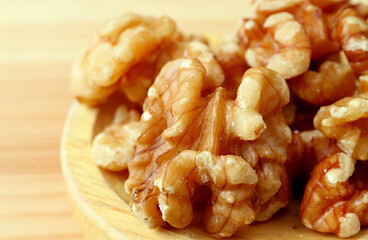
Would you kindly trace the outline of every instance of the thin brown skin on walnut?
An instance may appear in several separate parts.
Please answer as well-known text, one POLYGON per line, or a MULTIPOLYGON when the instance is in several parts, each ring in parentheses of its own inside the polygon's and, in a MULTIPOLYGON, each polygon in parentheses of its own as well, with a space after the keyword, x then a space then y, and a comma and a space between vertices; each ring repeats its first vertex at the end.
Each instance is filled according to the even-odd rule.
POLYGON ((311 172, 316 164, 322 160, 333 155, 334 154, 341 151, 337 146, 335 141, 326 137, 325 135, 317 130, 310 130, 301 132, 297 131, 293 132, 292 136, 292 140, 288 147, 286 167, 288 175, 290 179, 307 180, 311 172))
POLYGON ((169 17, 152 18, 154 17, 145 17, 132 13, 126 13, 107 22, 100 30, 93 46, 83 53, 77 60, 72 68, 71 85, 73 93, 81 100, 86 103, 93 104, 104 102, 108 97, 120 87, 118 83, 123 75, 129 71, 131 67, 145 59, 164 42, 171 38, 176 31, 175 23, 169 17))
POLYGON ((295 18, 304 28, 311 41, 312 55, 312 59, 318 59, 323 57, 329 54, 339 52, 339 43, 331 39, 329 35, 326 19, 325 18, 322 9, 308 2, 304 2, 297 8, 295 8, 290 11, 295 17, 295 18))
POLYGON ((152 58, 152 60, 148 61, 144 61, 139 63, 134 66, 122 77, 121 82, 121 89, 125 94, 130 101, 136 103, 143 104, 145 97, 146 99, 147 92, 149 88, 152 84, 157 73, 156 62, 156 58, 152 58))
POLYGON ((134 110, 129 110, 125 105, 121 105, 116 110, 113 123, 107 127, 95 137, 92 143, 92 149, 91 151, 93 159, 98 166, 111 171, 121 171, 127 168, 127 162, 135 155, 135 128, 139 125, 140 114, 134 110))
POLYGON ((121 89, 127 96, 130 101, 142 104, 146 98, 148 89, 153 83, 161 68, 169 61, 183 57, 196 57, 201 60, 206 69, 207 76, 203 88, 204 91, 210 91, 219 86, 224 82, 225 77, 222 69, 208 45, 201 38, 194 36, 185 37, 180 35, 165 43, 148 58, 135 66, 122 78, 121 85, 121 89))
POLYGON ((352 67, 358 74, 364 70, 368 69, 368 25, 364 18, 358 13, 355 9, 348 5, 343 5, 342 7, 327 16, 328 22, 332 37, 339 42, 352 67))
MULTIPOLYGON (((317 59, 322 57, 328 54, 334 53, 339 51, 339 46, 338 42, 332 40, 329 35, 327 24, 326 20, 324 16, 323 11, 317 4, 313 4, 309 2, 305 1, 300 1, 299 3, 293 4, 289 4, 290 6, 286 7, 287 3, 284 10, 280 9, 272 11, 272 13, 284 11, 288 12, 294 15, 295 19, 302 25, 311 42, 312 56, 313 59, 317 59)), ((258 11, 259 14, 263 16, 264 19, 270 15, 270 12, 266 12, 258 11)))
POLYGON ((368 181, 366 173, 368 169, 367 162, 362 162, 356 165, 356 169, 353 175, 347 181, 331 184, 326 176, 331 169, 340 168, 339 159, 342 155, 336 154, 321 161, 314 169, 305 190, 300 212, 303 223, 308 227, 321 232, 333 233, 341 237, 349 237, 360 231, 360 225, 368 225, 368 181))
MULTIPOLYGON (((204 66, 196 59, 185 58, 170 62, 164 67, 149 91, 139 129, 141 133, 138 141, 136 157, 128 163, 130 175, 126 183, 126 190, 132 194, 133 201, 131 203, 132 210, 151 227, 163 225, 165 221, 176 227, 184 227, 190 223, 192 216, 192 198, 196 188, 201 185, 209 186, 213 194, 207 204, 205 215, 205 228, 214 237, 227 237, 244 228, 256 218, 256 214, 265 213, 263 218, 269 218, 273 213, 286 204, 285 196, 288 196, 288 184, 285 180, 282 160, 277 166, 271 162, 267 168, 254 169, 246 159, 234 156, 229 150, 224 153, 224 149, 229 149, 228 144, 240 138, 245 142, 249 139, 257 138, 268 131, 263 129, 263 125, 283 123, 283 118, 275 116, 277 120, 263 120, 257 116, 267 116, 271 119, 274 114, 279 114, 280 108, 288 102, 288 93, 281 95, 287 88, 286 82, 274 72, 261 68, 252 70, 245 74, 235 101, 230 99, 223 88, 218 88, 211 94, 206 97, 201 97, 202 84, 206 75, 204 66), (258 177, 263 172, 267 172, 260 179, 279 184, 277 189, 270 189, 266 199, 261 199, 263 188, 257 187, 258 177), (246 114, 256 124, 262 128, 238 128, 238 117, 246 114), (248 91, 249 83, 256 87, 255 96, 247 97, 241 91, 248 91), (268 97, 279 100, 272 105, 263 105, 268 97), (273 180, 271 174, 266 174, 277 170, 273 180), (256 208, 252 205, 259 200, 256 208), (244 171, 241 175, 238 171, 244 171)), ((290 131, 284 122, 285 141, 290 131)), ((286 152, 287 142, 283 142, 284 147, 286 152)), ((279 152, 272 153, 280 158, 279 152)), ((276 147, 281 143, 274 142, 276 147)), ((263 146, 267 147, 266 141, 263 146)))
POLYGON ((368 92, 368 70, 364 72, 359 76, 359 85, 358 92, 359 94, 363 94, 368 92))
POLYGON ((325 105, 333 103, 335 101, 347 96, 351 96, 356 89, 356 79, 353 71, 348 62, 344 62, 344 55, 341 51, 341 57, 337 57, 336 61, 332 59, 324 61, 320 66, 318 72, 316 71, 309 70, 301 75, 289 81, 289 85, 293 93, 305 101, 317 105, 325 105))
MULTIPOLYGON (((317 4, 306 1, 279 1, 279 4, 271 11, 262 11, 262 9, 258 7, 256 19, 260 24, 263 24, 265 19, 272 14, 279 12, 288 12, 292 14, 295 18, 303 27, 311 42, 312 56, 313 59, 317 59, 322 57, 328 54, 335 53, 339 51, 339 43, 333 40, 329 35, 327 24, 325 17, 323 13, 323 9, 317 4)), ((318 1, 319 4, 322 1, 318 1)))
POLYGON ((222 68, 224 72, 226 80, 222 86, 223 87, 227 90, 229 95, 231 96, 234 100, 236 96, 236 92, 241 82, 242 77, 244 73, 248 68, 242 59, 236 58, 231 59, 227 60, 229 61, 225 61, 219 60, 222 68))
MULTIPOLYGON (((346 97, 328 106, 321 107, 314 118, 314 124, 316 128, 321 131, 331 140, 337 143, 326 147, 330 156, 326 155, 324 159, 318 163, 311 174, 304 193, 301 209, 301 217, 304 225, 317 231, 333 233, 341 237, 349 237, 359 232, 361 225, 367 225, 368 194, 366 175, 361 173, 368 171, 366 163, 356 163, 356 160, 367 160, 367 136, 368 100, 366 94, 361 94, 354 97, 346 97), (330 199, 327 201, 321 201, 321 199, 330 199), (334 152, 334 148, 337 152, 331 156, 334 152)), ((325 155, 323 151, 321 156, 325 155)))
POLYGON ((349 0, 309 0, 312 4, 319 7, 325 11, 336 8, 347 3, 348 3, 349 0))
POLYGON ((231 34, 224 37, 224 38, 220 46, 219 52, 216 54, 216 58, 221 66, 224 72, 225 78, 224 84, 222 86, 227 90, 228 94, 231 98, 235 99, 238 88, 240 84, 245 71, 249 68, 246 64, 244 57, 245 48, 239 44, 239 40, 235 34, 231 34))
POLYGON ((284 206, 288 203, 290 196, 290 188, 289 179, 287 178, 285 165, 287 147, 291 137, 290 131, 284 120, 280 114, 272 114, 264 117, 267 128, 263 134, 257 139, 253 141, 245 142, 237 140, 225 144, 229 148, 223 148, 221 151, 222 155, 232 151, 235 155, 238 155, 247 160, 256 171, 258 175, 259 179, 258 183, 252 197, 253 201, 253 206, 257 213, 256 217, 256 221, 266 221, 280 208, 284 206))
POLYGON ((284 108, 283 106, 282 113, 283 117, 286 122, 289 126, 293 124, 295 122, 296 118, 296 110, 297 108, 292 99, 292 97, 290 101, 284 108))
POLYGON ((284 166, 280 164, 271 163, 272 169, 274 173, 270 174, 270 169, 263 172, 256 171, 260 176, 260 183, 263 179, 261 178, 264 177, 263 186, 260 184, 258 184, 254 194, 253 195, 257 197, 253 204, 254 208, 257 212, 255 221, 263 222, 268 220, 280 209, 287 205, 291 197, 291 188, 288 176, 286 170, 284 166), (270 185, 277 189, 277 190, 271 189, 270 185), (266 197, 261 198, 261 196, 265 195, 269 197, 265 198, 266 197))
POLYGON ((368 97, 366 92, 365 94, 361 94, 355 97, 347 97, 340 100, 331 105, 320 108, 314 119, 314 123, 315 127, 324 133, 328 137, 337 141, 337 145, 345 152, 352 155, 353 158, 360 160, 364 160, 368 159, 368 153, 366 150, 368 147, 368 97))
MULTIPOLYGON (((194 114, 195 118, 199 118, 197 122, 201 125, 191 125, 189 129, 185 132, 190 132, 198 134, 204 131, 209 136, 213 135, 209 138, 215 141, 207 141, 204 138, 202 142, 199 136, 190 136, 186 133, 180 140, 180 144, 178 144, 176 148, 171 146, 170 142, 167 141, 162 138, 159 138, 159 141, 149 148, 157 150, 155 151, 151 150, 151 151, 139 153, 139 149, 136 157, 132 162, 132 166, 130 166, 131 172, 136 173, 137 165, 142 157, 143 156, 149 154, 150 155, 154 154, 155 155, 160 156, 157 165, 165 161, 164 159, 168 160, 168 159, 172 158, 176 155, 182 150, 187 149, 185 145, 183 146, 182 142, 195 145, 190 149, 195 149, 195 150, 199 149, 208 151, 215 152, 216 147, 219 137, 213 136, 214 132, 212 131, 216 130, 216 122, 219 121, 219 117, 223 116, 223 114, 217 112, 222 110, 221 106, 216 106, 219 104, 219 100, 224 97, 220 96, 224 94, 223 90, 219 90, 216 95, 217 97, 209 103, 212 97, 207 97, 205 101, 199 106, 194 107, 194 114), (202 111, 210 113, 212 117, 202 114, 201 115, 202 111), (219 113, 214 115, 211 111, 211 108, 215 110, 219 109, 213 113, 219 113), (204 121, 208 124, 203 125, 204 121), (161 155, 163 154, 159 152, 164 152, 165 154, 161 155), (202 131, 201 128, 206 128, 202 131), (208 104, 207 108, 204 107, 208 104), (198 110, 195 109, 198 108, 198 110)), ((204 74, 203 69, 199 64, 199 62, 194 61, 187 64, 193 63, 198 64, 199 68, 197 72, 199 78, 202 79, 204 74)), ((196 97, 187 98, 188 101, 197 98, 199 98, 200 94, 201 87, 199 85, 199 88, 192 85, 190 89, 196 89, 197 94, 196 97)), ((164 130, 166 125, 170 126, 172 123, 169 124, 163 123, 161 129, 152 131, 161 133, 164 130)), ((153 179, 150 183, 146 183, 149 185, 151 184, 153 188, 157 188, 153 185, 154 183, 152 182, 156 177, 152 175, 153 176, 147 180, 153 179)), ((152 133, 148 132, 142 135, 143 139, 141 140, 146 140, 146 136, 152 133)), ((172 86, 170 91, 175 91, 177 90, 176 86, 172 86)), ((170 120, 169 116, 171 113, 169 112, 166 118, 162 120, 170 120)), ((192 81, 193 85, 197 82, 201 83, 200 79, 199 81, 192 81)), ((146 130, 150 131, 153 129, 149 126, 146 130)), ((163 223, 159 221, 153 225, 162 224, 163 223)), ((153 87, 159 86, 163 85, 156 82, 158 84, 153 87)), ((155 162, 146 162, 146 164, 150 164, 155 162)), ((188 71, 189 77, 192 71, 188 71)), ((179 97, 178 100, 183 99, 183 97, 179 97)), ((147 172, 147 176, 151 174, 150 172, 147 172)), ((160 175, 156 170, 155 174, 160 175)), ((195 70, 195 65, 191 67, 195 70)), ((172 220, 171 224, 175 224, 173 220, 172 220)), ((190 223, 191 218, 187 219, 190 223)), ((182 77, 182 79, 188 80, 186 78, 182 77)), ((129 179, 127 185, 129 188, 129 179)), ((142 194, 136 194, 138 197, 142 194)), ((152 119, 156 119, 154 115, 152 119)), ((132 177, 130 177, 130 181, 132 181, 132 177)), ((150 109, 151 109, 155 106, 151 106, 150 109)), ((183 84, 179 85, 183 87, 183 84)), ((168 94, 173 96, 174 94, 168 94)), ((162 102, 157 104, 163 104, 162 102)), ((138 191, 136 189, 132 191, 138 191)), ((155 102, 160 101, 159 99, 155 102)), ((175 62, 178 64, 180 62, 175 62)), ((138 182, 142 180, 138 180, 137 184, 138 182)), ((191 211, 188 212, 191 214, 191 211)), ((160 125, 159 123, 156 125, 160 125)), ((155 112, 150 111, 153 113, 155 112)), ((176 67, 175 69, 179 66, 176 67)), ((180 88, 179 91, 180 93, 180 88)), ((160 117, 162 116, 157 116, 160 117)), ((155 166, 158 167, 160 166, 155 166)), ((151 215, 153 214, 148 214, 151 215)))
POLYGON ((311 58, 311 43, 309 38, 305 32, 303 27, 296 21, 293 15, 287 12, 279 12, 271 15, 267 17, 262 25, 254 20, 247 20, 238 31, 240 36, 244 35, 243 40, 248 47, 245 53, 245 59, 250 67, 263 66, 275 70, 287 79, 297 76, 306 71, 309 66, 311 58))

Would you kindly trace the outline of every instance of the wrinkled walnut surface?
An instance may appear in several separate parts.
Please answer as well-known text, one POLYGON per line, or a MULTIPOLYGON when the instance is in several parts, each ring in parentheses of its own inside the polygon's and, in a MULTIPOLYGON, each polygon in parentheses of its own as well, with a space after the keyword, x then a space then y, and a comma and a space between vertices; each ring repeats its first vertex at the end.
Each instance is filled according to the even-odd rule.
POLYGON ((201 60, 207 71, 206 72, 207 76, 202 90, 211 90, 223 84, 225 76, 221 67, 215 58, 214 54, 207 44, 196 37, 192 38, 180 36, 176 36, 176 38, 171 40, 164 44, 147 59, 136 65, 122 78, 121 85, 121 89, 127 96, 130 101, 142 104, 146 98, 148 89, 153 83, 156 77, 164 64, 165 64, 169 61, 182 57, 196 57, 201 60))
POLYGON ((291 179, 308 180, 310 174, 316 164, 322 160, 340 151, 340 150, 336 145, 336 141, 327 138, 324 134, 317 130, 310 130, 301 132, 297 131, 293 132, 292 136, 292 140, 288 147, 287 157, 288 156, 286 165, 288 174, 291 179))
POLYGON ((200 96, 207 71, 199 60, 191 58, 183 58, 168 63, 164 67, 149 90, 139 127, 140 135, 137 139, 136 155, 128 164, 130 175, 126 183, 126 190, 132 194, 131 209, 151 227, 163 225, 165 221, 175 227, 185 227, 190 223, 193 215, 193 196, 196 188, 203 185, 209 187, 213 195, 207 202, 205 213, 205 226, 207 231, 214 236, 219 237, 229 236, 242 229, 255 220, 266 220, 287 203, 290 189, 284 166, 287 144, 290 140, 290 131, 279 113, 281 107, 288 102, 288 92, 285 80, 275 72, 262 68, 250 69, 244 76, 235 101, 230 99, 223 88, 218 88, 211 94, 205 97, 200 96), (245 143, 252 151, 252 159, 247 159, 249 152, 241 153, 240 149, 245 143), (268 137, 277 133, 284 137, 276 139, 268 137), (275 100, 272 104, 264 104, 271 98, 275 100), (253 94, 246 94, 251 88, 253 94))
POLYGON ((352 7, 344 5, 339 9, 333 13, 328 16, 329 24, 332 31, 332 36, 339 42, 347 57, 351 65, 355 71, 360 72, 364 71, 368 69, 368 25, 364 18, 352 7))
POLYGON ((117 111, 113 123, 96 136, 92 144, 92 156, 98 166, 111 171, 121 171, 128 168, 129 177, 125 184, 126 190, 131 196, 131 210, 152 228, 168 224, 181 229, 192 221, 194 203, 205 203, 204 226, 213 237, 228 237, 245 228, 254 221, 265 221, 288 203, 290 196, 290 181, 309 178, 301 208, 301 219, 307 227, 323 232, 330 232, 344 238, 359 232, 361 225, 367 225, 368 182, 367 178, 368 140, 368 39, 367 7, 363 4, 353 5, 347 0, 253 0, 256 13, 254 18, 241 20, 234 33, 225 38, 217 52, 213 51, 206 40, 200 37, 184 35, 176 29, 175 23, 168 17, 150 17, 129 13, 110 20, 100 29, 95 42, 72 66, 72 90, 79 100, 89 105, 96 105, 106 101, 115 91, 122 91, 135 110, 120 105, 117 111), (290 97, 288 86, 293 91, 290 97))
POLYGON ((353 158, 361 160, 367 160, 368 158, 368 104, 368 99, 367 94, 362 94, 355 97, 347 97, 340 100, 331 105, 320 108, 314 119, 314 126, 330 138, 337 140, 337 144, 344 152, 351 154, 353 158))
POLYGON ((368 160, 367 141, 367 129, 368 131, 367 113, 368 99, 364 93, 355 97, 347 97, 340 100, 331 105, 323 107, 317 112, 314 121, 315 127, 321 131, 329 138, 336 141, 337 146, 331 145, 326 149, 332 150, 338 146, 337 153, 329 157, 328 156, 316 165, 311 175, 305 190, 301 208, 301 217, 305 226, 323 232, 333 233, 341 237, 349 237, 359 232, 361 225, 367 225, 368 221, 367 216, 368 206, 367 171, 368 169, 365 160, 368 160))
POLYGON ((140 115, 137 111, 133 110, 129 111, 125 105, 121 105, 116 110, 113 123, 110 125, 95 137, 92 144, 92 157, 97 165, 108 170, 115 171, 120 171, 127 168, 127 162, 135 155, 135 139, 137 134, 135 130, 139 123, 140 115))
POLYGON ((316 166, 311 174, 310 179, 305 190, 300 212, 302 220, 305 226, 322 232, 333 233, 341 237, 349 237, 359 232, 360 226, 368 224, 368 180, 367 176, 368 166, 366 161, 356 165, 356 169, 350 178, 341 182, 330 182, 330 178, 329 173, 334 170, 339 169, 343 170, 348 168, 344 165, 348 156, 344 153, 338 153, 323 160, 316 166))
POLYGON ((238 30, 238 33, 241 43, 247 46, 245 53, 245 59, 248 65, 252 67, 263 66, 275 70, 287 79, 300 75, 308 69, 311 59, 311 43, 302 25, 296 21, 293 15, 287 12, 279 12, 271 15, 267 17, 262 25, 255 20, 245 19, 238 30))
POLYGON ((169 39, 176 31, 175 23, 170 18, 166 17, 155 18, 151 17, 145 17, 132 13, 127 13, 110 20, 102 26, 96 38, 95 44, 81 55, 74 64, 72 68, 71 85, 73 93, 82 101, 91 104, 95 104, 105 101, 107 97, 118 89, 120 78, 131 69, 132 66, 144 60, 165 41, 169 39))
POLYGON ((292 91, 300 98, 310 103, 317 105, 324 105, 333 103, 335 101, 347 96, 351 96, 354 92, 356 88, 356 81, 354 73, 349 64, 340 59, 344 57, 339 57, 338 61, 326 60, 321 64, 318 72, 310 70, 295 78, 288 83, 292 91))

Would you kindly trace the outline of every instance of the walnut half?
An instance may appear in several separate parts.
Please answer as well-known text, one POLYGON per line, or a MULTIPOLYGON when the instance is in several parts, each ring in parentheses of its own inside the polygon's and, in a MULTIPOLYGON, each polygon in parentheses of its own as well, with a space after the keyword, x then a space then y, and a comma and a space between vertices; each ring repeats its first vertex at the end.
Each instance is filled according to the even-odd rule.
POLYGON ((191 221, 193 214, 193 197, 197 187, 206 186, 211 190, 211 198, 207 201, 204 220, 206 229, 214 237, 227 237, 244 228, 256 219, 265 220, 271 217, 277 210, 286 205, 290 191, 284 165, 287 145, 290 140, 290 130, 281 116, 281 108, 289 101, 289 94, 286 82, 280 75, 273 71, 262 67, 248 70, 243 77, 235 101, 228 96, 226 90, 220 87, 207 96, 202 96, 205 80, 210 76, 201 61, 195 58, 182 58, 170 62, 165 65, 149 90, 143 108, 143 112, 138 128, 139 133, 136 142, 137 146, 134 158, 128 161, 129 177, 126 183, 126 191, 132 195, 131 207, 134 213, 141 218, 150 227, 157 227, 167 223, 178 228, 186 227, 191 221))
POLYGON ((352 155, 353 158, 361 160, 368 160, 368 154, 368 98, 367 93, 363 93, 354 97, 347 97, 340 100, 331 105, 322 107, 320 109, 317 113, 314 119, 314 124, 316 128, 324 133, 329 138, 337 140, 337 145, 345 152, 352 155))
POLYGON ((239 37, 246 40, 241 41, 248 47, 245 52, 245 59, 248 65, 252 67, 264 66, 276 71, 287 79, 297 76, 305 72, 309 67, 312 53, 310 40, 301 24, 297 22, 293 15, 287 12, 278 12, 267 17, 262 25, 256 21, 252 20, 245 20, 244 24, 240 26, 238 33, 239 37))
POLYGON ((133 66, 147 59, 151 53, 167 40, 171 38, 176 31, 175 23, 169 18, 165 16, 157 18, 142 16, 132 13, 127 13, 112 19, 103 25, 97 35, 95 43, 79 57, 72 67, 71 84, 72 91, 77 97, 80 100, 91 105, 103 102, 114 92, 119 88, 119 82, 122 76, 128 72, 133 66))
POLYGON ((352 162, 346 159, 350 157, 344 153, 338 153, 323 160, 316 166, 311 174, 310 179, 305 189, 300 211, 302 220, 306 227, 322 232, 333 233, 341 237, 349 237, 359 232, 361 225, 368 225, 368 180, 367 176, 368 166, 367 162, 361 162, 356 164, 354 174, 341 181, 335 181, 335 177, 330 177, 341 175, 340 173, 331 173, 337 166, 341 166, 342 175, 350 175, 348 166, 344 166, 344 162, 352 162))

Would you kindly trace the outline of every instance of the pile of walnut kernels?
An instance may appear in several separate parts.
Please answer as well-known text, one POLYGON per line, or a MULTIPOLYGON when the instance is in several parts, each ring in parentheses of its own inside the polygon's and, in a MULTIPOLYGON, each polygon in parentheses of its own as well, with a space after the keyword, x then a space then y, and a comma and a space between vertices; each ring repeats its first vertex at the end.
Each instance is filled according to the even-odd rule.
POLYGON ((203 37, 185 35, 178 31, 174 22, 168 17, 155 18, 128 13, 107 22, 100 30, 94 43, 75 63, 72 70, 72 91, 82 103, 95 106, 109 100, 110 96, 120 91, 130 103, 118 107, 112 124, 94 138, 91 155, 99 167, 113 171, 129 170, 129 177, 125 183, 126 191, 131 195, 130 208, 150 229, 168 224, 176 228, 186 227, 192 221, 194 204, 205 204, 204 227, 213 237, 228 237, 255 221, 265 221, 288 203, 291 193, 291 182, 301 178, 307 181, 301 206, 300 217, 305 226, 320 232, 333 233, 343 238, 358 233, 361 226, 368 225, 368 151, 368 27, 367 23, 368 7, 361 4, 355 5, 343 0, 255 0, 256 16, 251 19, 241 19, 234 34, 225 37, 218 51, 214 52, 203 37))

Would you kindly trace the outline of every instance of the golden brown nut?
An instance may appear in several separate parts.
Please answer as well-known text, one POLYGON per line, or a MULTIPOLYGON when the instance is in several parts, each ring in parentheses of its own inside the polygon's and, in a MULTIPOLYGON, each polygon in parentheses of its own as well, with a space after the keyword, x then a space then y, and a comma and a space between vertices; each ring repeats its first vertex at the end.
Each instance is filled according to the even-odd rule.
POLYGON ((359 73, 368 69, 368 24, 353 8, 344 6, 329 16, 330 27, 332 30, 332 34, 335 38, 339 42, 353 69, 359 73))
POLYGON ((312 4, 326 11, 332 8, 332 9, 338 7, 338 6, 348 2, 348 0, 309 0, 312 4))
POLYGON ((239 30, 240 34, 246 35, 248 39, 248 48, 245 53, 245 59, 250 67, 264 66, 276 71, 287 79, 300 75, 308 69, 311 61, 311 45, 310 40, 303 28, 295 19, 293 15, 287 12, 281 12, 268 16, 262 27, 255 21, 251 20, 247 20, 239 30), (255 35, 259 37, 260 33, 262 37, 253 39, 249 37, 255 35), (252 35, 245 33, 250 31, 252 35))
POLYGON ((289 126, 294 123, 294 122, 296 118, 296 111, 297 107, 296 106, 292 100, 284 107, 283 106, 282 113, 283 117, 286 122, 289 126))
POLYGON ((157 64, 156 62, 159 54, 155 54, 151 56, 146 60, 141 62, 132 67, 121 79, 121 83, 120 87, 127 97, 129 101, 136 103, 143 104, 145 97, 146 99, 148 89, 152 85, 154 80, 158 73, 157 64))
POLYGON ((141 120, 138 127, 140 134, 137 140, 136 156, 128 163, 129 177, 126 183, 126 191, 132 194, 131 209, 151 227, 163 225, 164 221, 175 227, 181 228, 187 226, 191 221, 193 213, 193 194, 199 186, 208 186, 211 191, 211 198, 207 203, 205 214, 205 226, 207 231, 215 237, 227 237, 244 228, 253 221, 258 213, 264 213, 263 219, 268 218, 287 202, 281 197, 287 196, 287 183, 282 181, 284 168, 281 160, 276 164, 271 161, 262 168, 260 164, 255 163, 258 169, 254 169, 249 161, 238 154, 243 144, 259 137, 259 143, 253 143, 253 148, 259 148, 259 156, 270 156, 270 159, 286 158, 287 141, 290 140, 290 131, 280 115, 280 110, 288 101, 288 91, 286 82, 277 73, 264 68, 250 69, 245 73, 235 101, 230 99, 223 88, 217 88, 212 94, 202 97, 203 84, 207 76, 205 67, 197 58, 185 58, 172 61, 165 65, 149 90, 141 120), (257 172, 263 173, 264 185, 257 187, 258 177, 257 172), (263 190, 267 183, 274 183, 274 187, 263 190), (277 141, 277 136, 280 132, 286 136, 277 141), (277 195, 282 190, 282 196, 277 195), (242 120, 241 116, 248 116, 242 120))
POLYGON ((204 90, 208 89, 212 89, 220 86, 224 83, 225 77, 223 71, 220 65, 215 58, 215 56, 210 49, 209 46, 202 42, 197 40, 193 40, 195 41, 190 41, 187 45, 184 53, 184 57, 198 58, 206 69, 206 75, 205 80, 202 87, 204 90))
POLYGON ((354 92, 356 87, 356 82, 354 74, 349 64, 341 58, 337 61, 327 60, 321 64, 318 72, 310 70, 299 76, 289 81, 289 85, 294 94, 295 94, 303 100, 316 105, 323 105, 330 104, 337 100, 347 96, 351 96, 354 92))
POLYGON ((284 84, 284 79, 277 73, 264 68, 253 68, 248 70, 247 70, 243 77, 242 82, 238 89, 237 97, 235 101, 235 107, 230 110, 232 121, 231 126, 232 130, 237 136, 243 140, 253 140, 257 138, 262 134, 266 127, 266 125, 263 120, 263 116, 267 115, 279 110, 289 102, 289 90, 284 84), (243 119, 247 119, 246 123, 243 119))
POLYGON ((129 111, 125 105, 122 105, 117 108, 113 123, 95 137, 92 144, 92 158, 98 166, 111 171, 121 171, 127 168, 127 162, 135 155, 135 139, 137 134, 135 129, 138 125, 140 117, 139 113, 133 109, 129 111))
POLYGON ((121 79, 121 89, 125 94, 130 101, 142 105, 147 95, 147 92, 149 88, 153 83, 156 77, 164 64, 174 59, 179 58, 184 56, 184 51, 187 44, 188 39, 184 37, 180 32, 176 32, 169 40, 164 43, 160 45, 160 47, 153 52, 145 59, 131 68, 121 79))
POLYGON ((318 7, 308 2, 304 2, 295 8, 288 11, 293 14, 295 18, 304 28, 306 33, 309 37, 311 42, 312 56, 313 59, 318 59, 328 54, 334 53, 338 52, 340 47, 338 42, 334 41, 330 38, 328 30, 327 23, 321 8, 318 7))
POLYGON ((309 130, 300 132, 295 130, 292 135, 292 140, 288 147, 287 158, 286 166, 288 175, 290 179, 307 180, 311 171, 312 171, 315 165, 322 160, 333 155, 334 154, 341 151, 337 146, 335 141, 328 138, 322 133, 317 130, 309 130))
POLYGON ((368 166, 367 162, 361 162, 356 165, 354 174, 350 177, 351 173, 350 168, 354 169, 354 165, 349 164, 345 164, 351 162, 348 155, 344 153, 338 153, 323 160, 314 168, 309 181, 305 189, 300 213, 303 223, 309 228, 322 232, 333 233, 341 237, 348 237, 358 233, 360 229, 360 225, 368 225, 368 180, 367 176, 368 166), (350 178, 341 181, 335 181, 337 170, 346 173, 350 178))
MULTIPOLYGON (((217 86, 222 83, 224 77, 221 68, 214 57, 214 54, 210 48, 209 44, 205 38, 201 36, 191 35, 184 35, 180 33, 176 33, 172 40, 163 45, 159 51, 159 55, 157 61, 156 67, 159 70, 168 62, 175 59, 185 57, 195 57, 201 60, 202 63, 205 67, 208 73, 206 74, 210 74, 208 81, 211 81, 217 86)), ((209 87, 212 84, 208 83, 209 87)))
POLYGON ((255 190, 252 197, 253 201, 252 201, 256 214, 256 221, 265 221, 272 217, 273 214, 288 203, 290 196, 290 186, 285 167, 284 165, 286 160, 288 143, 291 141, 291 133, 289 128, 282 117, 280 113, 265 116, 264 120, 267 128, 261 136, 255 140, 246 142, 242 141, 236 141, 231 143, 225 144, 230 149, 222 149, 222 152, 230 151, 246 159, 256 171, 259 179, 255 190))
POLYGON ((263 162, 260 166, 262 165, 261 169, 257 169, 257 173, 259 176, 259 183, 258 183, 255 191, 254 196, 258 196, 257 201, 252 203, 257 213, 256 216, 255 221, 266 221, 270 219, 276 212, 287 205, 290 199, 291 193, 291 188, 289 180, 285 167, 280 164, 276 164, 268 162, 263 162))
POLYGON ((209 91, 221 85, 224 81, 224 74, 219 63, 217 61, 209 46, 196 38, 186 38, 178 40, 174 39, 161 46, 155 53, 145 60, 131 68, 131 69, 122 79, 121 84, 122 90, 127 96, 130 101, 142 104, 147 96, 147 92, 163 65, 172 60, 183 57, 195 57, 199 59, 206 69, 206 78, 204 82, 203 90, 209 91))
POLYGON ((225 36, 222 41, 219 51, 216 57, 224 72, 225 78, 224 84, 222 86, 226 89, 228 93, 231 98, 235 99, 238 88, 240 84, 245 71, 248 68, 245 62, 244 57, 245 48, 241 46, 238 41, 239 41, 235 34, 231 34, 225 36))
MULTIPOLYGON (((260 113, 264 116, 264 123, 267 128, 258 138, 252 141, 244 141, 238 140, 234 142, 228 140, 221 150, 224 153, 230 152, 240 156, 247 160, 256 171, 259 179, 255 190, 252 196, 252 201, 253 207, 256 213, 255 221, 265 221, 272 217, 272 215, 287 204, 289 200, 291 191, 289 181, 284 164, 286 160, 286 152, 288 144, 291 139, 291 133, 279 110, 284 106, 289 95, 284 86, 280 80, 268 82, 261 87, 265 90, 261 92, 260 96, 264 96, 260 99, 258 108, 260 113), (265 89, 274 89, 270 92, 265 89), (280 96, 284 96, 277 101, 280 96), (270 105, 271 98, 273 102, 270 105)), ((248 70, 244 76, 241 85, 238 90, 238 98, 242 96, 239 91, 250 93, 254 85, 248 82, 247 77, 250 77, 259 82, 267 80, 280 78, 272 71, 261 71, 256 68, 248 70), (243 90, 242 85, 248 88, 243 90)))
POLYGON ((328 2, 335 2, 335 6, 337 1, 319 1, 316 4, 309 1, 291 0, 275 0, 261 0, 255 2, 255 6, 257 13, 255 18, 258 22, 263 24, 265 19, 271 14, 285 11, 291 13, 295 18, 303 27, 311 42, 312 56, 313 59, 317 59, 328 54, 338 52, 339 50, 339 46, 338 42, 334 41, 330 38, 325 17, 320 6, 324 6, 328 2))
POLYGON ((143 17, 133 13, 128 13, 110 20, 100 29, 95 44, 89 49, 77 60, 73 66, 71 79, 72 91, 79 99, 85 102, 94 104, 95 103, 102 102, 112 93, 118 88, 118 82, 123 75, 130 70, 131 67, 145 59, 152 52, 160 46, 163 42, 171 37, 176 31, 175 23, 170 18, 166 17, 155 18, 151 17, 143 17))
POLYGON ((364 72, 359 76, 359 91, 360 95, 362 93, 367 93, 368 91, 368 70, 364 72))
POLYGON ((159 205, 164 220, 173 226, 179 228, 187 226, 191 221, 193 213, 191 199, 197 185, 208 185, 212 192, 212 197, 211 204, 208 204, 205 213, 205 228, 216 237, 226 237, 243 228, 245 224, 249 224, 255 219, 255 214, 249 199, 258 180, 257 174, 245 159, 233 155, 219 156, 214 156, 208 151, 197 152, 197 151, 186 150, 181 152, 164 166, 163 173, 155 180, 154 185, 160 189, 160 193, 158 197, 159 205), (188 186, 187 190, 183 192, 183 186, 188 186))
POLYGON ((368 98, 367 94, 362 94, 355 97, 347 97, 340 100, 331 105, 320 108, 314 119, 314 124, 316 128, 324 133, 329 138, 337 140, 337 144, 346 154, 351 154, 354 159, 364 160, 368 159, 368 105, 368 98))
POLYGON ((92 106, 105 102, 107 98, 119 89, 119 84, 115 84, 111 86, 107 87, 102 87, 98 86, 95 82, 91 81, 83 80, 85 78, 84 75, 83 66, 84 64, 82 60, 82 54, 74 63, 72 67, 71 86, 71 91, 76 97, 79 101, 92 106))

